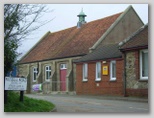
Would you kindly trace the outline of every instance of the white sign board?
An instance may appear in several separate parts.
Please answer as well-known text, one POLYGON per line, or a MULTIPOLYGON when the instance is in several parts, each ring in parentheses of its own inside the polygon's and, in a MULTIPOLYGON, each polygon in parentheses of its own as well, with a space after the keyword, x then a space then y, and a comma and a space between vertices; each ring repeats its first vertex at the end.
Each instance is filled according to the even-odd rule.
POLYGON ((5 77, 5 90, 18 90, 22 91, 23 90, 27 90, 27 79, 26 78, 14 77, 5 77))

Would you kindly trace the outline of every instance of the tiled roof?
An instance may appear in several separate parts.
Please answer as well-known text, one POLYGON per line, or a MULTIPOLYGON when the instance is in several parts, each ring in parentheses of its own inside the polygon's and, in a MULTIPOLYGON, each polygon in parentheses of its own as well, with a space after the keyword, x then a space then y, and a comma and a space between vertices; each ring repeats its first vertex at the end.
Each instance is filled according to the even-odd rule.
POLYGON ((119 49, 118 44, 107 44, 109 45, 105 45, 97 49, 91 53, 88 54, 79 59, 74 61, 74 62, 78 63, 79 62, 84 62, 93 61, 104 60, 114 58, 121 58, 122 56, 122 54, 119 49))
POLYGON ((148 46, 148 24, 147 24, 143 26, 139 29, 126 39, 118 45, 122 45, 120 47, 120 50, 126 50, 136 48, 145 47, 143 46, 148 46))
POLYGON ((89 52, 89 48, 102 36, 105 32, 115 21, 121 14, 122 13, 119 13, 114 15, 106 17, 102 19, 97 20, 84 24, 81 28, 73 27, 60 31, 54 33, 50 33, 44 38, 36 45, 21 59, 19 63, 27 63, 39 61, 54 59, 62 58, 85 55, 86 54, 89 52))

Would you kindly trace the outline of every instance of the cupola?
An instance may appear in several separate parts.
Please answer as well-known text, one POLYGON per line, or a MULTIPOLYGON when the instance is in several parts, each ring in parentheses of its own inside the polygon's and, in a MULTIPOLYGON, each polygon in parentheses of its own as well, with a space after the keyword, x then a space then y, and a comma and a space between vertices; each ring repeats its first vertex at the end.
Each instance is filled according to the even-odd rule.
POLYGON ((77 28, 79 28, 84 24, 86 23, 85 18, 87 15, 85 15, 84 11, 83 13, 83 8, 80 13, 78 14, 80 15, 76 15, 79 17, 79 20, 77 24, 77 28))

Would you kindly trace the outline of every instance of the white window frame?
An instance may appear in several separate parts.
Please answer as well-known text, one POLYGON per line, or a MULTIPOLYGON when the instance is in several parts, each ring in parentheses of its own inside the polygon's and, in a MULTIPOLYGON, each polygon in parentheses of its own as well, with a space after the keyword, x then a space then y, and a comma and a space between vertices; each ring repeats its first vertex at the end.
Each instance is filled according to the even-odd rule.
POLYGON ((62 70, 63 69, 67 69, 67 65, 65 64, 60 64, 60 69, 62 70))
MULTIPOLYGON (((148 76, 144 76, 146 77, 142 76, 143 75, 142 71, 143 73, 142 66, 143 66, 142 63, 142 53, 148 53, 148 49, 143 49, 145 50, 140 50, 140 80, 148 80, 148 76)), ((147 59, 147 61, 148 61, 148 60, 147 59)))
POLYGON ((51 66, 47 65, 49 66, 45 66, 45 80, 48 81, 50 80, 51 72, 51 66), (47 74, 49 74, 49 78, 46 77, 48 77, 47 74))
POLYGON ((115 61, 111 61, 110 64, 110 81, 116 81, 116 61, 114 60, 115 61), (113 77, 113 64, 115 64, 115 77, 113 77))
POLYGON ((88 81, 88 65, 89 64, 85 63, 83 65, 82 71, 83 75, 83 79, 81 80, 85 81, 88 81))
POLYGON ((33 67, 33 82, 36 82, 37 79, 38 69, 37 67, 33 67))
POLYGON ((100 81, 101 79, 101 66, 101 62, 96 62, 96 69, 95 78, 96 76, 95 81, 100 81), (99 67, 100 72, 99 72, 98 72, 98 67, 99 67), (100 77, 98 76, 99 75, 97 74, 100 73, 100 77))

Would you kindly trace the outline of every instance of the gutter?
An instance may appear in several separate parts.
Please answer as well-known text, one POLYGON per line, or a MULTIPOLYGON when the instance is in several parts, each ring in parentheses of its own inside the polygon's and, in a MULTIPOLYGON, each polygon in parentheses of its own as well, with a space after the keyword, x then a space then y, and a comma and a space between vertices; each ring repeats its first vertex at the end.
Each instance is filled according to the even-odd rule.
POLYGON ((23 64, 35 63, 40 62, 47 61, 61 59, 70 58, 82 56, 85 56, 87 54, 81 54, 77 55, 71 56, 60 57, 52 58, 40 60, 28 62, 24 62, 22 63, 23 62, 19 63, 21 62, 17 63, 20 64, 18 65, 23 64))
POLYGON ((121 53, 122 52, 135 50, 145 49, 148 48, 148 45, 143 45, 145 46, 138 46, 126 48, 120 48, 121 53))
POLYGON ((121 60, 122 58, 122 56, 118 56, 120 57, 107 58, 104 58, 95 60, 91 60, 79 61, 75 61, 72 63, 78 64, 87 63, 91 63, 101 61, 106 61, 117 60, 121 60))

